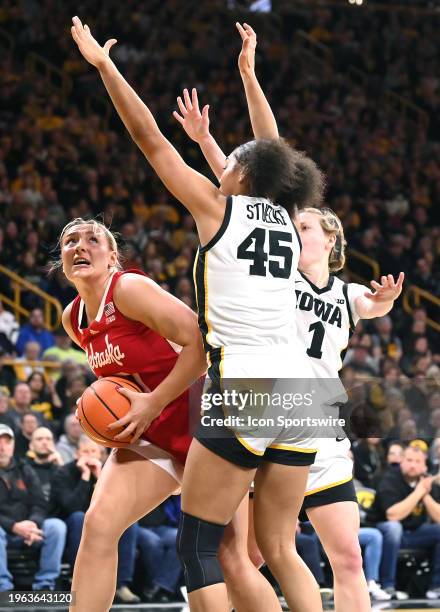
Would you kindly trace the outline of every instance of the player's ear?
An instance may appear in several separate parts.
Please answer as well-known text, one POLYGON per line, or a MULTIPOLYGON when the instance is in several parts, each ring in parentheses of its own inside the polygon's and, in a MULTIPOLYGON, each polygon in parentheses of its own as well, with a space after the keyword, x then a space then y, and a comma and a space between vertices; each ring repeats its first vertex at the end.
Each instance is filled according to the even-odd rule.
POLYGON ((335 247, 336 241, 336 235, 334 234, 330 234, 328 237, 328 243, 331 251, 331 249, 335 247))
POLYGON ((118 260, 118 256, 116 252, 114 251, 112 251, 110 255, 110 259, 108 267, 109 269, 115 267, 116 267, 118 260))

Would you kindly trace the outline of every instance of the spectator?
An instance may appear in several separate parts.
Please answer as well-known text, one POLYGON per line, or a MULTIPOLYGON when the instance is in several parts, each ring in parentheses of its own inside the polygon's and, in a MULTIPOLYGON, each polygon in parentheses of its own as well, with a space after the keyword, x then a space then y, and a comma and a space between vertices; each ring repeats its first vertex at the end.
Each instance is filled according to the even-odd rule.
POLYGON ((73 462, 77 455, 79 440, 83 432, 78 420, 74 413, 66 417, 64 421, 64 429, 65 433, 61 435, 56 445, 56 449, 60 454, 64 463, 73 462))
POLYGON ((177 534, 177 527, 180 511, 180 504, 175 498, 171 497, 139 521, 137 544, 140 550, 141 561, 149 579, 150 587, 143 592, 147 602, 166 603, 176 600, 176 591, 181 573, 181 566, 177 554, 175 545, 177 534))
POLYGON ((52 334, 44 326, 43 311, 39 308, 34 308, 31 312, 29 318, 29 322, 21 327, 18 337, 16 347, 19 355, 23 354, 26 343, 32 341, 38 342, 40 346, 40 355, 48 348, 54 345, 54 340, 52 334))
POLYGON ((388 466, 395 466, 400 465, 402 460, 403 456, 404 445, 402 443, 395 441, 397 442, 391 442, 388 447, 386 459, 388 466))
POLYGON ((14 368, 16 376, 19 381, 26 381, 33 372, 39 372, 44 374, 44 368, 39 365, 30 365, 26 362, 37 362, 40 358, 41 348, 39 343, 35 341, 30 341, 25 344, 23 356, 16 359, 14 364, 14 368))
POLYGON ((66 535, 66 525, 58 518, 47 518, 47 508, 38 478, 31 466, 13 460, 14 450, 14 435, 12 430, 4 425, 0 425, 0 587, 0 591, 6 591, 14 588, 12 576, 7 568, 7 547, 20 548, 27 546, 41 547, 39 568, 34 577, 32 590, 48 589, 53 591, 61 569, 61 560, 64 548, 66 535))
POLYGON ((38 415, 35 413, 30 411, 22 414, 20 418, 20 424, 18 432, 16 435, 15 452, 16 459, 24 459, 28 452, 31 439, 34 432, 41 424, 38 415))
POLYGON ((401 546, 408 548, 423 548, 433 552, 433 567, 430 590, 425 594, 428 599, 440 599, 440 487, 433 483, 433 476, 427 476, 426 453, 417 446, 408 446, 404 451, 403 458, 398 468, 386 471, 379 483, 373 508, 373 512, 379 521, 377 525, 389 545, 383 556, 382 569, 382 583, 386 591, 395 595, 395 582, 398 552, 401 546))
POLYGON ((53 478, 58 468, 64 464, 61 456, 56 450, 54 446, 54 438, 52 433, 48 428, 42 427, 38 427, 32 434, 29 446, 29 450, 26 455, 26 461, 34 470, 40 480, 42 491, 46 501, 49 502, 52 483, 53 478))
POLYGON ((374 488, 381 474, 384 463, 384 455, 380 438, 375 438, 371 437, 359 441, 355 443, 352 450, 354 461, 354 477, 366 487, 374 488))
MULTIPOLYGON (((43 360, 53 360, 62 363, 68 360, 72 360, 80 365, 87 365, 87 357, 85 352, 74 347, 71 339, 64 330, 63 328, 60 328, 54 332, 54 337, 55 345, 45 350, 43 354, 43 360)), ((56 381, 59 377, 62 371, 54 369, 53 368, 50 372, 51 377, 56 381)))
MULTIPOLYGON (((66 557, 73 568, 80 542, 84 520, 91 501, 93 490, 102 470, 101 453, 101 447, 83 434, 80 439, 76 459, 60 468, 54 477, 51 492, 51 503, 54 514, 64 519, 67 526, 67 538, 66 557)), ((134 524, 124 532, 119 543, 118 560, 118 573, 116 595, 116 599, 122 603, 139 603, 140 599, 129 589, 128 584, 133 579, 138 524, 134 524)))
POLYGON ((42 414, 47 421, 52 421, 55 419, 59 419, 62 408, 62 403, 56 391, 54 383, 50 378, 48 383, 41 372, 33 372, 29 377, 27 381, 31 391, 31 404, 32 410, 41 414, 42 414))
POLYGON ((14 419, 17 427, 21 417, 24 413, 31 411, 31 404, 32 396, 30 388, 28 384, 23 382, 18 382, 14 389, 13 397, 11 401, 11 415, 14 419))
POLYGON ((19 325, 14 315, 10 312, 4 309, 2 301, 0 299, 0 332, 4 333, 8 340, 15 346, 17 339, 18 335, 19 325))
POLYGON ((389 315, 374 320, 374 326, 377 333, 373 335, 373 343, 381 348, 382 354, 391 358, 394 359, 398 356, 400 357, 402 353, 402 344, 400 340, 393 332, 393 324, 390 316, 389 315))

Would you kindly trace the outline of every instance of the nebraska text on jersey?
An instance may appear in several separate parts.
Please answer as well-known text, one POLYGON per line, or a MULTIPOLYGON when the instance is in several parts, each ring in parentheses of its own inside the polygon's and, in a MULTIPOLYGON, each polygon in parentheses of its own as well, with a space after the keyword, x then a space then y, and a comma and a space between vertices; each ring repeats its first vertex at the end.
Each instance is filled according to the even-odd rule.
POLYGON ((122 367, 125 354, 121 352, 119 345, 114 346, 108 339, 108 333, 105 336, 105 342, 107 347, 105 351, 101 351, 93 352, 93 346, 90 344, 85 348, 89 364, 92 369, 96 369, 114 363, 122 367))

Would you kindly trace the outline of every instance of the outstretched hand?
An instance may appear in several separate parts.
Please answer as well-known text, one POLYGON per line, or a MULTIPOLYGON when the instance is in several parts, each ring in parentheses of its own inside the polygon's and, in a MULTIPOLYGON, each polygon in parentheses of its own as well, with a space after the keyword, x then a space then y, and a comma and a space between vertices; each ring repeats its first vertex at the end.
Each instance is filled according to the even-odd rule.
POLYGON ((401 293, 405 274, 401 272, 396 282, 391 274, 381 277, 381 284, 373 280, 370 283, 375 292, 368 292, 364 294, 367 298, 377 303, 395 301, 401 293))
POLYGON ((244 23, 243 26, 237 22, 236 26, 242 40, 242 48, 238 60, 238 64, 240 73, 253 73, 255 69, 255 52, 257 44, 257 39, 255 31, 248 24, 244 23))
POLYGON ((187 89, 183 90, 183 99, 179 96, 177 101, 181 115, 176 111, 173 112, 173 116, 182 126, 189 137, 194 141, 198 143, 202 140, 210 135, 209 128, 209 105, 205 105, 200 113, 197 90, 193 87, 191 98, 187 89))
POLYGON ((90 29, 87 25, 83 25, 80 19, 76 16, 72 18, 73 25, 71 28, 72 37, 76 42, 81 53, 85 59, 99 70, 109 58, 109 52, 111 48, 117 41, 116 39, 109 39, 102 48, 91 34, 90 29))

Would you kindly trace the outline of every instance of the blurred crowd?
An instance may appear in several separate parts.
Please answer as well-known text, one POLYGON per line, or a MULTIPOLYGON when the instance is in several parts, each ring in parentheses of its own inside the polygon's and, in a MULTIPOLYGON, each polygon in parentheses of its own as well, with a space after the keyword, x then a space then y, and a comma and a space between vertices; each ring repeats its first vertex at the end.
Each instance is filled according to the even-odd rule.
MULTIPOLYGON (((69 35, 70 19, 77 12, 101 43, 114 36, 119 42, 111 53, 124 75, 149 105, 160 126, 190 164, 206 174, 210 173, 195 144, 189 141, 171 114, 183 87, 197 86, 201 103, 211 105, 211 130, 226 152, 252 137, 236 61, 241 42, 233 27, 235 17, 221 0, 205 2, 108 0, 104 4, 23 0, 5 0, 0 8, 1 69, 0 74, 0 263, 55 296, 64 307, 76 294, 59 270, 48 277, 48 264, 57 258, 57 239, 64 224, 74 217, 100 214, 119 233, 126 269, 138 267, 193 308, 192 265, 198 242, 193 220, 162 186, 130 140, 108 103, 99 76, 80 56, 69 35), (28 61, 33 51, 69 76, 70 92, 52 85, 28 61)), ((281 134, 312 156, 327 174, 327 204, 341 216, 349 245, 378 262, 382 273, 406 272, 407 281, 437 295, 440 289, 439 256, 440 143, 438 117, 440 82, 436 75, 438 17, 389 12, 306 9, 288 12, 281 19, 275 14, 245 16, 258 31, 257 70, 278 120, 281 134), (426 123, 415 123, 384 103, 386 90, 404 96, 428 113, 426 123), (334 61, 330 66, 315 62, 304 50, 300 29, 332 50, 334 61), (367 82, 353 81, 346 70, 351 64, 367 73, 367 82)), ((355 476, 364 485, 376 490, 386 467, 386 450, 393 441, 422 440, 428 469, 437 470, 440 460, 439 336, 426 321, 436 313, 421 307, 408 316, 399 301, 390 316, 359 324, 346 355, 343 379, 351 391, 352 438, 366 438, 354 444, 355 476)), ((85 358, 61 329, 51 334, 44 326, 40 299, 26 292, 22 300, 32 314, 25 325, 0 305, 0 426, 12 428, 15 457, 38 462, 33 436, 41 427, 52 436, 50 463, 83 479, 79 428, 72 415, 76 401, 93 378, 85 358), (39 360, 53 365, 28 365, 39 360)), ((152 578, 150 586, 156 598, 175 591, 178 577, 165 584, 152 578)), ((67 520, 67 540, 79 536, 82 517, 67 520)), ((129 536, 143 548, 145 565, 153 539, 137 534, 129 536)), ((353 259, 349 269, 365 277, 371 272, 353 259)), ((55 517, 64 519, 85 509, 58 510, 55 517)), ((1 275, 0 292, 9 295, 13 288, 1 275)), ((119 586, 123 589, 130 581, 122 576, 119 586)))

